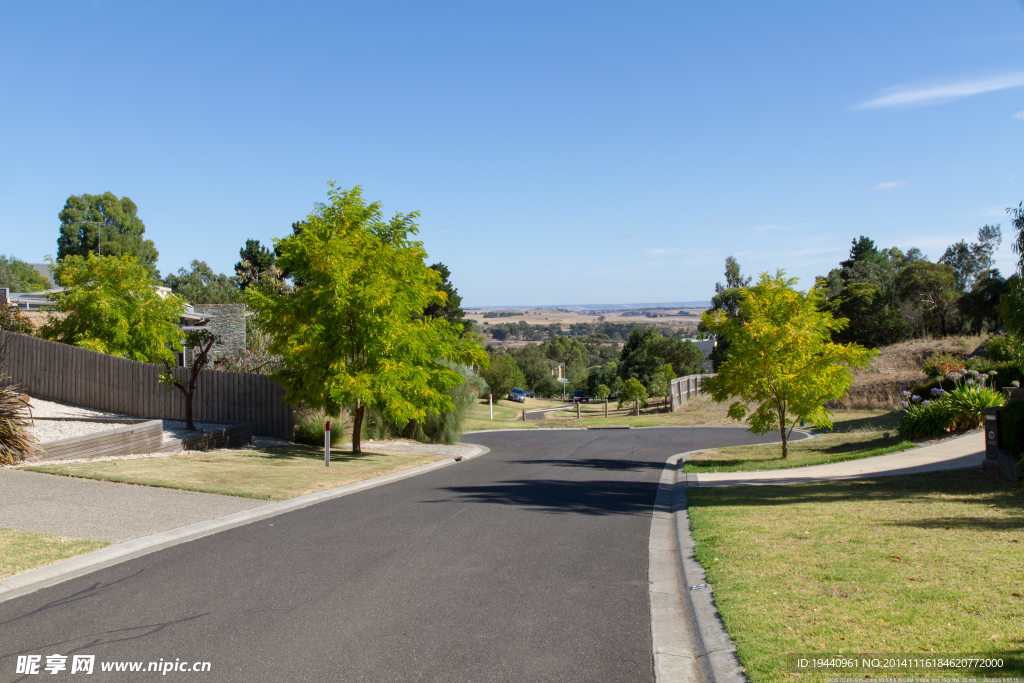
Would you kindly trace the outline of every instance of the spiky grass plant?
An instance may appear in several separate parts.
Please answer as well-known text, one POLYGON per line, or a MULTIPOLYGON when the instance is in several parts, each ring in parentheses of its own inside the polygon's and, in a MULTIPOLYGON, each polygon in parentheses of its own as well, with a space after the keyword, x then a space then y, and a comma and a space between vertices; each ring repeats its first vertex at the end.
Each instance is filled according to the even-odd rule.
POLYGON ((6 465, 15 464, 22 460, 36 449, 35 440, 27 429, 31 420, 28 407, 22 399, 17 387, 6 377, 0 377, 0 464, 6 465))

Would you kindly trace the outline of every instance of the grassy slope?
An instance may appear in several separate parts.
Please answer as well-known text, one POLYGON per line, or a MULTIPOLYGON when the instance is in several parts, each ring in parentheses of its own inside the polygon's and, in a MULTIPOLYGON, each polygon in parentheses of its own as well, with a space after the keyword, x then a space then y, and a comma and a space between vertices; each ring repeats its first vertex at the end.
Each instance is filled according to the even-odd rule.
POLYGON ((775 681, 790 671, 786 653, 981 653, 1016 657, 1011 673, 1024 676, 1024 576, 1021 572, 1021 554, 1024 547, 1024 495, 1021 490, 978 471, 963 471, 861 481, 803 485, 689 490, 687 494, 698 559, 706 569, 720 611, 752 681, 775 681))

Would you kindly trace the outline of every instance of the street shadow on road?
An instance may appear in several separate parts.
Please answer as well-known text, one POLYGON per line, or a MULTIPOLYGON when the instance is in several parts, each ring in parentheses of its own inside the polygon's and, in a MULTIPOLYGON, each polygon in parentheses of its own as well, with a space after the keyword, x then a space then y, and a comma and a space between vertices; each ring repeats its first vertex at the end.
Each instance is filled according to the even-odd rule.
POLYGON ((580 467, 613 471, 626 471, 661 470, 665 467, 665 463, 656 461, 646 462, 633 460, 606 458, 581 458, 577 459, 530 459, 510 461, 519 464, 536 465, 540 464, 547 465, 571 467, 580 467))
POLYGON ((540 479, 507 481, 485 486, 450 487, 443 489, 453 494, 452 498, 429 502, 471 502, 517 506, 550 513, 569 513, 591 515, 650 515, 654 509, 654 503, 658 486, 657 482, 626 482, 614 480, 581 481, 547 480, 540 479))

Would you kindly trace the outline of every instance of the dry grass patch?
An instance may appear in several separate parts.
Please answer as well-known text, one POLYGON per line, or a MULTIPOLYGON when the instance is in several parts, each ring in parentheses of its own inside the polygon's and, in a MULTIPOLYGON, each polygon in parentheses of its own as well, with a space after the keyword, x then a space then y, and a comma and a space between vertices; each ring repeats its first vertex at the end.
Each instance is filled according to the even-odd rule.
POLYGON ((0 528, 0 578, 46 565, 107 546, 106 542, 35 533, 4 528, 0 528))
POLYGON ((892 409, 901 399, 901 391, 911 385, 926 381, 928 377, 922 368, 924 361, 933 354, 944 353, 968 355, 988 338, 984 336, 958 336, 936 339, 924 339, 910 340, 878 349, 880 355, 866 368, 853 370, 853 381, 847 395, 836 406, 844 408, 869 409, 892 409))
POLYGON ((323 449, 299 445, 289 445, 263 449, 232 449, 188 453, 160 458, 148 458, 29 467, 25 469, 52 474, 271 500, 282 500, 387 474, 438 460, 438 455, 392 452, 383 453, 365 452, 359 456, 332 449, 330 468, 323 467, 323 449))
MULTIPOLYGON (((1005 658, 1005 670, 957 672, 1024 676, 1024 575, 1021 571, 1021 554, 1024 549, 1024 492, 1016 487, 976 470, 821 484, 690 489, 687 493, 697 558, 706 569, 719 611, 751 681, 772 681, 795 676, 790 654, 902 654, 919 657, 940 654, 975 654, 1005 658)), ((828 676, 804 674, 803 680, 824 680, 828 676)), ((936 676, 944 672, 930 670, 916 673, 936 676)), ((877 670, 858 673, 882 676, 877 670)))

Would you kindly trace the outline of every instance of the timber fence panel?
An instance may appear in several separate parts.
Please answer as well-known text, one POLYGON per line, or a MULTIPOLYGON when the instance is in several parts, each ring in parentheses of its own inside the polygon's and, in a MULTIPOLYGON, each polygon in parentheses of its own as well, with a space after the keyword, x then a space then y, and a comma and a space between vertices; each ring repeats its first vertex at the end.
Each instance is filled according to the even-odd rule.
MULTIPOLYGON (((143 418, 185 420, 185 400, 182 393, 159 382, 162 365, 133 361, 20 334, 0 331, 0 349, 6 343, 6 370, 11 379, 30 394, 42 398, 110 412, 124 413, 143 418)), ((292 409, 283 399, 284 389, 264 375, 204 370, 199 376, 194 404, 194 419, 205 422, 250 423, 254 434, 292 438, 292 409)), ((175 376, 187 382, 189 370, 181 367, 173 369, 175 376)))
POLYGON ((684 402, 700 394, 702 390, 702 382, 703 378, 713 376, 712 374, 698 374, 673 379, 670 383, 670 391, 671 409, 673 412, 679 410, 684 402))

